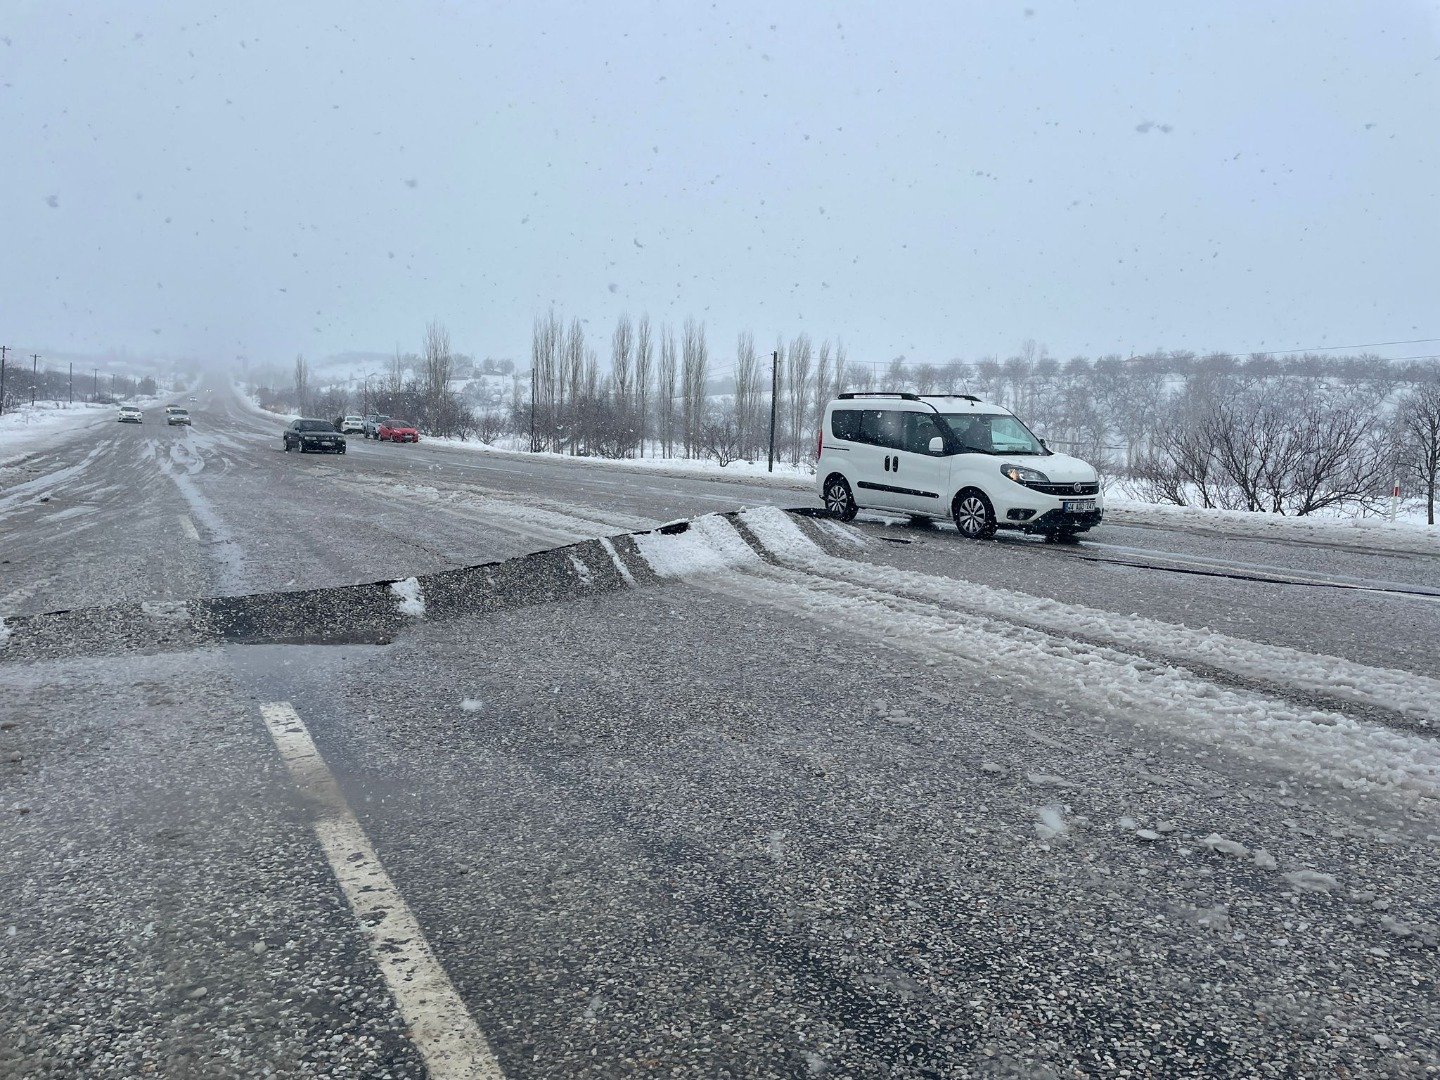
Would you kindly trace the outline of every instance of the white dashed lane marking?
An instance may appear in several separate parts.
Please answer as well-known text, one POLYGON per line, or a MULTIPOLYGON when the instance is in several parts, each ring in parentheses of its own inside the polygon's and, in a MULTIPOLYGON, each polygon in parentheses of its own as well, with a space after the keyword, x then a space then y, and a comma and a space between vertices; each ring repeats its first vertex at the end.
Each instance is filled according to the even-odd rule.
POLYGON ((287 701, 261 704, 260 712, 298 790, 318 807, 314 831, 409 1029, 409 1035, 423 1057, 432 1080, 504 1080, 498 1061, 423 935, 420 926, 383 867, 298 714, 287 701))

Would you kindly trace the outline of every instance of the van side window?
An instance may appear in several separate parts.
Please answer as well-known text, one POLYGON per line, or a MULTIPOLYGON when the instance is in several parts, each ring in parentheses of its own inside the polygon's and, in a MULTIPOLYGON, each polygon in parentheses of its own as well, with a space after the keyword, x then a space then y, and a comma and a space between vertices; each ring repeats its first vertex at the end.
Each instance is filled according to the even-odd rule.
POLYGON ((889 449, 902 449, 904 445, 904 421, 905 413, 892 410, 865 410, 863 414, 861 441, 889 449))
POLYGON ((861 441, 861 422, 862 414, 860 410, 846 409, 837 409, 832 412, 831 421, 832 434, 835 438, 850 441, 861 441))
POLYGON ((930 440, 935 437, 943 437, 941 429, 931 415, 920 413, 907 413, 905 450, 913 453, 928 454, 930 440))

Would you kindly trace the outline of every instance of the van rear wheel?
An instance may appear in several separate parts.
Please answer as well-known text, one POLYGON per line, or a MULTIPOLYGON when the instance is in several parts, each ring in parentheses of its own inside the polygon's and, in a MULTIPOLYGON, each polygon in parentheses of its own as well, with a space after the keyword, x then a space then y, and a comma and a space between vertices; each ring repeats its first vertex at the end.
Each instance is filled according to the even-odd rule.
POLYGON ((847 481, 838 474, 828 479, 825 488, 825 507, 831 516, 843 522, 849 522, 856 517, 858 509, 847 481))
POLYGON ((975 540, 987 539, 993 536, 996 530, 996 519, 992 506, 984 494, 976 489, 971 488, 960 492, 956 497, 952 507, 955 524, 960 533, 967 538, 975 540))

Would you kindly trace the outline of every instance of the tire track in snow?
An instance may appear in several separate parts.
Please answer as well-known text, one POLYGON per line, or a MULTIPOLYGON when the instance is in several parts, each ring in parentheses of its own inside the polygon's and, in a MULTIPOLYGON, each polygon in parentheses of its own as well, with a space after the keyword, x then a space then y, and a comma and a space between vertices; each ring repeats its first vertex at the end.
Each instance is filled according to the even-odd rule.
POLYGON ((782 564, 923 601, 937 602, 1002 620, 1190 663, 1197 662, 1238 677, 1272 685, 1280 684, 1335 699, 1412 717, 1424 727, 1440 727, 1440 680, 1414 673, 1364 664, 1339 657, 1243 639, 1137 615, 1112 612, 947 577, 859 562, 830 555, 807 538, 794 520, 761 510, 743 512, 739 519, 782 564))
POLYGON ((189 506, 191 519, 208 537, 210 543, 207 550, 214 561, 218 589, 222 594, 242 593, 246 588, 245 560, 238 541, 191 478, 191 474, 177 472, 171 460, 157 456, 156 462, 162 474, 169 478, 189 506))
MULTIPOLYGON (((655 574, 798 615, 886 644, 977 678, 999 677, 1032 697, 1240 754, 1261 763, 1353 789, 1381 791, 1426 806, 1440 796, 1440 743, 1339 713, 1304 707, 1260 692, 1223 687, 1181 666, 1158 663, 1111 647, 1091 644, 971 612, 957 611, 853 582, 824 577, 801 568, 767 562, 727 520, 714 515, 696 520, 685 534, 636 537, 638 551, 655 574)), ((756 520, 752 511, 740 519, 761 527, 763 545, 773 554, 814 545, 788 517, 756 520)))

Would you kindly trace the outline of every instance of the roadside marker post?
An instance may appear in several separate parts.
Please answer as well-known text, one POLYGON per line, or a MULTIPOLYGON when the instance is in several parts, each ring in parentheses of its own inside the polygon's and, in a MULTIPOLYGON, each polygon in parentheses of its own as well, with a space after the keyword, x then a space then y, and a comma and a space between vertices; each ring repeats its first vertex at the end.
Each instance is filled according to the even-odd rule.
POLYGON ((1397 520, 1398 510, 1398 506, 1400 498, 1400 482, 1398 478, 1394 482, 1391 495, 1389 513, 1389 520, 1392 524, 1397 520))

